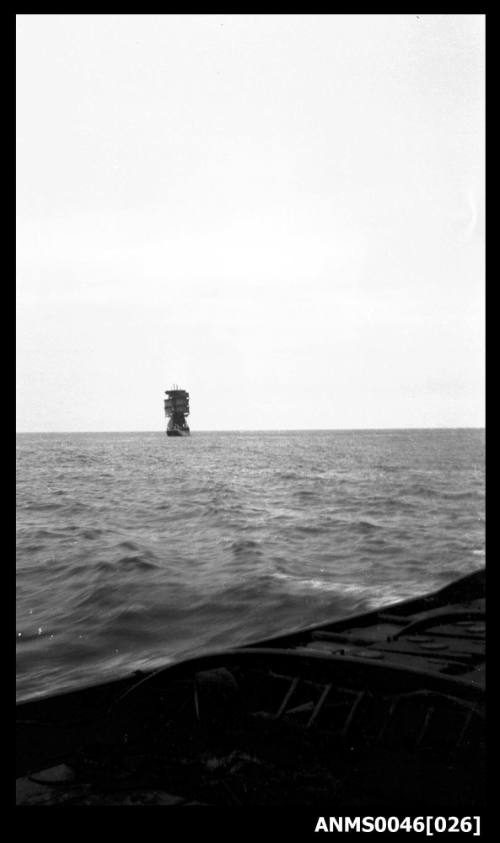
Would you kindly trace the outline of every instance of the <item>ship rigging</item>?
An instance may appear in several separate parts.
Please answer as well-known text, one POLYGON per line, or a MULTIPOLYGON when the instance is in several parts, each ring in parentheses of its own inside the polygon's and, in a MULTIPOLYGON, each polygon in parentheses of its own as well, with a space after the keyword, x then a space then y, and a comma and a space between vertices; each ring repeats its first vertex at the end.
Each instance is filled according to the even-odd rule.
POLYGON ((189 406, 189 393, 179 388, 177 384, 170 389, 165 391, 166 397, 164 400, 164 407, 165 415, 169 420, 166 431, 166 436, 188 436, 190 433, 190 429, 186 421, 186 416, 188 416, 190 411, 189 406))

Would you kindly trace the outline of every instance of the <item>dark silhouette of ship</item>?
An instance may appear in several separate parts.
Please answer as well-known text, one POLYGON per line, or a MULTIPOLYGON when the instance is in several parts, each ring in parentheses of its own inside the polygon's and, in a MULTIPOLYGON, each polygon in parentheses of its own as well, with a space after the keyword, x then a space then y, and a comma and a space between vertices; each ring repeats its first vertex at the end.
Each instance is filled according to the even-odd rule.
POLYGON ((187 436, 191 433, 185 417, 189 415, 189 393, 181 389, 175 384, 172 389, 166 390, 165 394, 164 405, 165 415, 169 420, 166 431, 166 436, 187 436))

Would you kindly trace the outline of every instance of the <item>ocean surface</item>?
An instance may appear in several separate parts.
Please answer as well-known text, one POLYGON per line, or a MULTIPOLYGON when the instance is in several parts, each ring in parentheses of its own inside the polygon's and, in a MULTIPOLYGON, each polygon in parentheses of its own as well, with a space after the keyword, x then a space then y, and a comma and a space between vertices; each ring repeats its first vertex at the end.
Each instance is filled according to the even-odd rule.
POLYGON ((193 432, 190 438, 167 438, 164 433, 17 434, 17 689, 19 700, 120 677, 138 669, 157 667, 203 651, 240 644, 324 620, 333 620, 435 589, 484 565, 484 431, 475 429, 437 430, 252 432, 193 432))

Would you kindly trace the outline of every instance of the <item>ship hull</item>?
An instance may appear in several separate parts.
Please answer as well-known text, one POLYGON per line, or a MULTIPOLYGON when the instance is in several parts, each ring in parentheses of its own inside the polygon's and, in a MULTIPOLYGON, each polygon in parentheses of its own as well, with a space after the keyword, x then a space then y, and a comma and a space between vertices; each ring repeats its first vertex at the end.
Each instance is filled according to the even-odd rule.
POLYGON ((170 429, 172 430, 167 429, 166 434, 169 437, 182 437, 189 436, 190 434, 190 430, 188 429, 183 430, 175 429, 170 429))
POLYGON ((358 805, 359 813, 370 806, 388 814, 396 806, 414 814, 432 813, 427 808, 474 814, 484 806, 485 769, 484 628, 485 569, 462 578, 437 592, 339 620, 318 624, 238 647, 201 654, 186 661, 52 697, 38 698, 18 704, 16 720, 17 804, 144 805, 150 804, 205 805, 227 808, 268 805, 309 806, 332 803, 342 812, 358 805))

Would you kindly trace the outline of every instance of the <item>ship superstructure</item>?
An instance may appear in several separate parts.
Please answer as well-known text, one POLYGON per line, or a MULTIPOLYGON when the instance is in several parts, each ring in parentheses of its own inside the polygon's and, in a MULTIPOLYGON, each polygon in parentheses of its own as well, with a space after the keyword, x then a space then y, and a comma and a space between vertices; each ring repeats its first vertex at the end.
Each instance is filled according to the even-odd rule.
POLYGON ((190 434, 190 430, 185 417, 189 415, 189 393, 181 389, 175 384, 172 389, 166 390, 165 394, 164 405, 165 415, 169 420, 166 431, 167 436, 186 436, 190 434))

